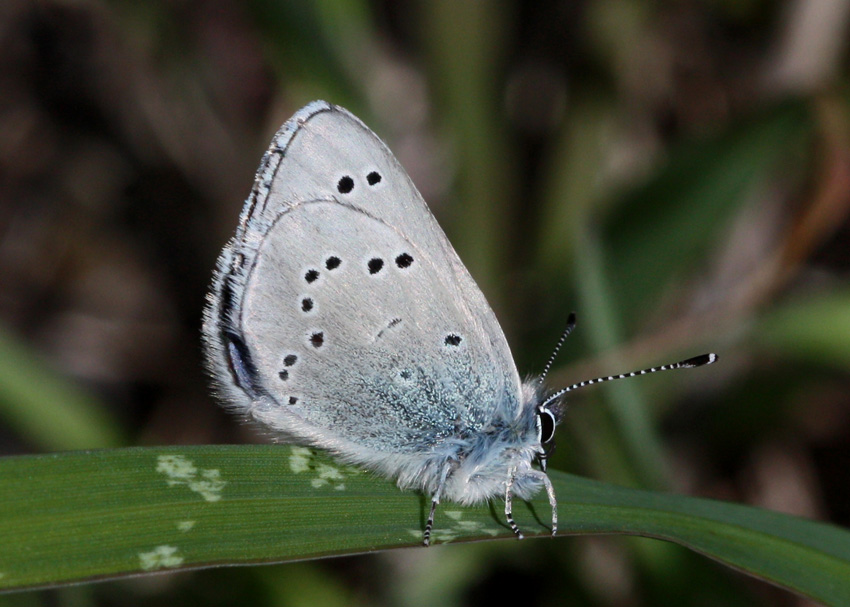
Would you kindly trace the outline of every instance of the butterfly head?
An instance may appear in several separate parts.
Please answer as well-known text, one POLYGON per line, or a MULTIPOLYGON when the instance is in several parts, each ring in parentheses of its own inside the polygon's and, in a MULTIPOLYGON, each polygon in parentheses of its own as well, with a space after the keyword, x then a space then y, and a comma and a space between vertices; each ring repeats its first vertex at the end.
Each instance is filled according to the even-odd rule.
MULTIPOLYGON (((622 374, 600 377, 576 383, 549 394, 536 407, 536 425, 539 448, 537 458, 540 468, 545 473, 547 469, 547 460, 555 448, 554 439, 555 430, 560 420, 561 414, 560 402, 567 393, 590 385, 669 370, 697 367, 714 363, 717 359, 717 354, 709 353, 690 358, 676 363, 658 366, 622 374)), ((537 387, 542 385, 561 347, 570 333, 575 328, 576 318, 575 314, 571 313, 568 319, 567 326, 561 336, 540 377, 537 382, 537 387)))

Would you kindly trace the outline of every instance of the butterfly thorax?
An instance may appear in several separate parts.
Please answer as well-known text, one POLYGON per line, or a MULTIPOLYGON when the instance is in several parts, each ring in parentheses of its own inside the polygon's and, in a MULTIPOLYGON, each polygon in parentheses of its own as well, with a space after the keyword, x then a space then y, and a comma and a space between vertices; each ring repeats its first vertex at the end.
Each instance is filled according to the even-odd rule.
POLYGON ((417 457, 418 465, 409 468, 403 460, 395 460, 398 465, 396 469, 390 472, 397 480, 400 487, 417 489, 433 495, 445 473, 446 477, 443 494, 446 499, 465 504, 479 503, 504 494, 510 470, 514 471, 515 482, 514 493, 523 498, 533 495, 540 489, 540 480, 526 476, 535 457, 541 452, 536 422, 536 401, 527 401, 518 416, 511 420, 494 419, 485 428, 471 432, 461 431, 456 435, 441 441, 429 449, 426 465, 422 466, 422 459, 417 457))

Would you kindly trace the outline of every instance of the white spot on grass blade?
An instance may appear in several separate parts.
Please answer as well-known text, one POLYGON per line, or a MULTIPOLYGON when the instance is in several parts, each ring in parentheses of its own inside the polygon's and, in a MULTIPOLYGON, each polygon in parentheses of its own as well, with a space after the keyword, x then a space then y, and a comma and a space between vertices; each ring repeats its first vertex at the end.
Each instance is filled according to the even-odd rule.
POLYGON ((292 472, 297 474, 305 472, 309 470, 309 462, 312 454, 309 448, 293 446, 291 449, 291 453, 289 460, 290 468, 292 472))
POLYGON ((226 481, 221 480, 220 475, 220 471, 216 469, 201 470, 202 479, 190 481, 188 485, 191 490, 197 492, 207 501, 213 502, 221 499, 221 492, 226 484, 226 481))
MULTIPOLYGON (((319 488, 334 483, 334 489, 340 491, 345 489, 344 483, 336 483, 345 479, 345 476, 339 468, 331 465, 322 463, 317 465, 316 470, 318 476, 310 480, 312 488, 319 488)), ((293 461, 291 456, 290 461, 293 461)))
POLYGON ((450 529, 445 529, 440 531, 436 531, 432 534, 433 542, 436 543, 449 543, 453 541, 458 537, 454 530, 450 529))
POLYGON ((162 455, 157 458, 156 471, 165 475, 169 486, 185 485, 192 491, 198 493, 207 501, 213 502, 221 499, 221 493, 227 482, 221 479, 220 471, 216 469, 198 469, 193 462, 181 455, 162 455))
POLYGON ((195 525, 197 521, 189 520, 181 521, 177 522, 176 526, 179 531, 183 532, 187 532, 191 530, 195 525))
POLYGON ((160 545, 150 552, 138 553, 141 568, 146 571, 158 569, 179 567, 183 562, 184 558, 178 554, 178 547, 167 545, 160 545))
POLYGON ((484 523, 479 521, 469 521, 459 520, 451 527, 451 532, 461 535, 477 535, 486 534, 492 536, 499 535, 500 531, 486 528, 484 523))
POLYGON ((343 480, 345 477, 339 469, 333 466, 326 464, 320 464, 317 468, 319 478, 329 481, 336 481, 343 480))
POLYGON ((172 485, 187 481, 196 476, 197 470, 191 461, 180 455, 162 455, 157 457, 157 466, 156 471, 166 475, 169 479, 169 484, 172 485))
MULTIPOLYGON (((446 511, 442 514, 455 521, 449 528, 435 529, 432 534, 433 543, 448 543, 462 537, 473 535, 487 535, 495 537, 501 534, 504 530, 485 528, 485 523, 478 521, 465 521, 459 520, 462 514, 462 511, 446 511)), ((422 539, 422 531, 415 529, 407 529, 408 533, 415 538, 422 539)))

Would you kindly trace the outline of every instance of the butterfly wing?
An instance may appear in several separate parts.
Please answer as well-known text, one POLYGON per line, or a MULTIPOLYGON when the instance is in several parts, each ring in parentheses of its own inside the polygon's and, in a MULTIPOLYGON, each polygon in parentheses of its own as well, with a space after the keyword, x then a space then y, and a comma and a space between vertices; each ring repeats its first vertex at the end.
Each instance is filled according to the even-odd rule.
POLYGON ((493 421, 514 419, 520 409, 520 381, 505 337, 492 311, 402 167, 380 139, 349 112, 321 101, 304 107, 280 129, 263 160, 251 195, 246 202, 236 236, 222 254, 204 326, 209 363, 230 402, 286 436, 355 457, 362 449, 384 453, 411 453, 425 450, 447 439, 486 429, 493 421))

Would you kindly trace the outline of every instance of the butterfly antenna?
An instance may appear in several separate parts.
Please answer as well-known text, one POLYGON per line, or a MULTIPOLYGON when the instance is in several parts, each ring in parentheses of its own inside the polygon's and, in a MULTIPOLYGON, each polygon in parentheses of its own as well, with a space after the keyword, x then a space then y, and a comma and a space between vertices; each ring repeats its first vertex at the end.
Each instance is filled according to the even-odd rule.
POLYGON ((572 385, 559 390, 550 396, 542 403, 541 407, 546 407, 568 392, 594 384, 600 383, 663 371, 688 368, 693 368, 714 363, 718 358, 716 354, 712 353, 708 353, 687 359, 676 363, 658 366, 628 373, 586 380, 572 385))
POLYGON ((568 318, 567 325, 559 339, 553 351, 544 367, 543 371, 539 379, 539 383, 542 384, 551 368, 560 350, 566 339, 576 326, 576 316, 574 312, 571 312, 568 318))

